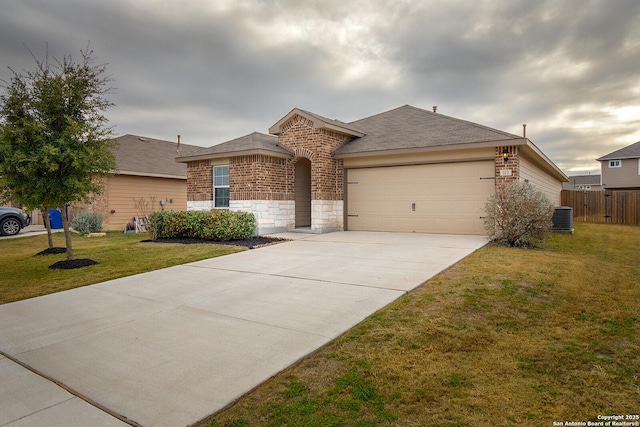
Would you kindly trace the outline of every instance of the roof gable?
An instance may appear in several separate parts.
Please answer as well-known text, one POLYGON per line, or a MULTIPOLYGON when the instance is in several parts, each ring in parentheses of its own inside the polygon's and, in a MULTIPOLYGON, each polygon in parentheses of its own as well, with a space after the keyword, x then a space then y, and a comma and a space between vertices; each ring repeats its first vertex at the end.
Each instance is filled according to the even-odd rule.
POLYGON ((364 136, 364 133, 352 126, 339 120, 329 119, 316 114, 298 108, 294 108, 286 115, 275 124, 269 128, 269 133, 276 135, 280 134, 284 125, 296 116, 300 116, 312 122, 314 128, 327 129, 332 131, 357 137, 364 136))
POLYGON ((584 175, 568 176, 569 182, 570 182, 576 185, 601 185, 601 175, 597 174, 598 175, 584 175))
POLYGON ((596 160, 598 161, 614 159, 640 158, 640 141, 635 143, 628 146, 622 148, 597 159, 596 160))
POLYGON ((351 154, 434 147, 483 142, 522 139, 522 137, 474 123, 407 105, 395 109, 349 123, 348 125, 360 129, 365 135, 349 142, 337 150, 334 154, 351 154))
POLYGON ((254 154, 266 154, 284 157, 290 157, 294 154, 283 147, 278 146, 278 137, 257 132, 256 132, 222 143, 206 148, 201 148, 196 151, 180 157, 175 160, 178 162, 185 163, 189 161, 204 159, 254 154))
POLYGON ((119 174, 146 176, 151 176, 186 179, 186 165, 176 163, 175 159, 178 155, 192 152, 202 147, 180 144, 180 149, 178 153, 178 144, 174 142, 128 134, 115 138, 114 156, 119 174))

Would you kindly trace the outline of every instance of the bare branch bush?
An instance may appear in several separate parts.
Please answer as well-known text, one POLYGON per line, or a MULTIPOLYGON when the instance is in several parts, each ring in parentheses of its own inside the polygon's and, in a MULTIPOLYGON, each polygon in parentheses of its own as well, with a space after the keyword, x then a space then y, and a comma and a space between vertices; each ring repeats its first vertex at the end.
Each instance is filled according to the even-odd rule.
POLYGON ((536 190, 531 184, 519 182, 511 182, 498 187, 495 193, 491 195, 485 205, 485 212, 484 227, 491 241, 509 246, 528 247, 539 246, 552 233, 552 226, 553 206, 546 194, 536 190))
POLYGON ((138 217, 147 217, 154 211, 153 207, 156 205, 156 200, 155 196, 151 196, 148 198, 142 197, 138 199, 134 197, 134 204, 138 217))

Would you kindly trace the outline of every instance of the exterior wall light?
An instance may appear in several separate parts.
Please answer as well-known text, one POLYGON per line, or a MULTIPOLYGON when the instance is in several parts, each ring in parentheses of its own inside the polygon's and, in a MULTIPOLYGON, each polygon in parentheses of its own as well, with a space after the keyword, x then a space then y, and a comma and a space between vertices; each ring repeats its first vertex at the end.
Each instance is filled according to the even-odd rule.
POLYGON ((509 152, 507 148, 504 148, 502 152, 502 157, 505 163, 508 162, 509 156, 509 152))

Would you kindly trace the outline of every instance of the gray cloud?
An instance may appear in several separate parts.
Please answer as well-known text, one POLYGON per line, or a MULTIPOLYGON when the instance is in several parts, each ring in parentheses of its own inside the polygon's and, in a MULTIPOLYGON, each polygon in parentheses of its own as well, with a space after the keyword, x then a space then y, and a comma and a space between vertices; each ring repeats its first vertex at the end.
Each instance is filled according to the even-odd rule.
POLYGON ((205 1, 173 2, 108 0, 103 2, 24 0, 1 0, 0 30, 1 78, 10 78, 7 65, 17 70, 33 68, 33 61, 25 45, 41 58, 47 42, 51 56, 76 55, 89 41, 99 61, 107 63, 117 91, 112 100, 118 105, 107 113, 117 133, 134 133, 171 140, 180 132, 184 142, 208 146, 257 130, 263 132, 296 105, 332 118, 351 121, 408 103, 428 110, 437 103, 440 112, 518 134, 526 122, 528 136, 569 175, 579 170, 598 170, 595 158, 640 139, 639 117, 640 73, 640 30, 637 25, 640 11, 638 0, 508 1, 332 1, 205 1))

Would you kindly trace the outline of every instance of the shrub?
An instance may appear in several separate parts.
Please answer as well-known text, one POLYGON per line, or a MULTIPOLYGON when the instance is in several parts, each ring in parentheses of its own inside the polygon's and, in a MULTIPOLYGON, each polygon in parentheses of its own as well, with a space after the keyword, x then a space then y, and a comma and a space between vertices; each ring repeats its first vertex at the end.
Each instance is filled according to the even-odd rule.
POLYGON ((155 212, 150 215, 148 228, 153 240, 168 238, 196 238, 210 240, 221 241, 245 239, 251 237, 255 231, 256 221, 253 213, 222 210, 214 210, 210 211, 171 211, 155 212))
POLYGON ((490 196, 485 206, 486 215, 484 222, 485 229, 490 239, 495 242, 511 246, 536 246, 542 243, 552 232, 553 205, 545 194, 536 190, 530 184, 517 182, 513 182, 497 188, 495 194, 490 196))
POLYGON ((75 215, 71 222, 71 227, 75 230, 81 234, 86 234, 100 232, 102 228, 102 214, 85 212, 75 215))

